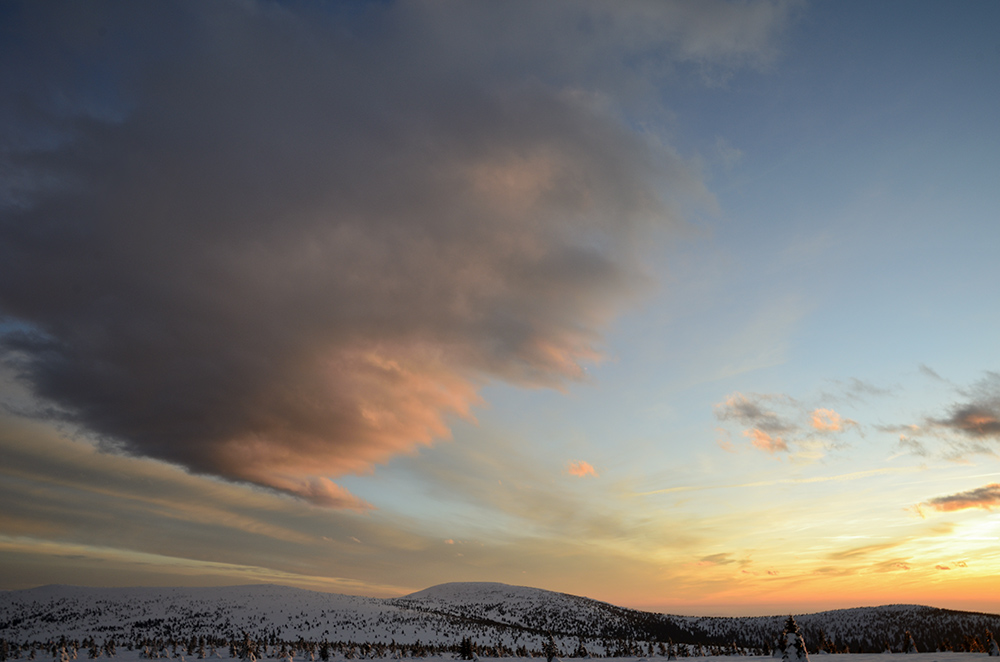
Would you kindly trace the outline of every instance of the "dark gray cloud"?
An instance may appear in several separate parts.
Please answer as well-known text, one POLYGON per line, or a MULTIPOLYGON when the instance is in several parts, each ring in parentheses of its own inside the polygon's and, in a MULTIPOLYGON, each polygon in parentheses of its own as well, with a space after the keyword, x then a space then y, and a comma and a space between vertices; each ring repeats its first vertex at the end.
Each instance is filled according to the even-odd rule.
POLYGON ((958 433, 963 436, 974 440, 991 439, 1000 439, 1000 373, 987 372, 986 376, 972 387, 962 391, 967 401, 954 404, 944 418, 930 420, 933 425, 958 433))
POLYGON ((326 476, 367 471, 373 463, 448 435, 448 416, 468 416, 480 384, 492 378, 526 386, 554 386, 582 377, 582 364, 599 356, 600 330, 646 286, 638 249, 654 229, 679 225, 676 205, 707 198, 699 177, 672 150, 636 131, 641 115, 656 107, 662 84, 687 69, 706 76, 769 60, 789 3, 515 3, 414 2, 306 6, 251 2, 50 4, 6 3, 0 51, 0 182, 0 339, 4 359, 37 398, 45 415, 73 422, 121 451, 173 461, 194 471, 257 483, 329 506, 359 506, 326 476))
POLYGON ((721 420, 733 420, 743 425, 763 431, 770 434, 792 432, 797 430, 798 426, 792 421, 769 408, 776 401, 787 403, 792 401, 786 396, 767 394, 752 394, 748 396, 741 393, 735 393, 727 397, 725 401, 716 405, 715 410, 716 417, 721 420))
POLYGON ((998 453, 995 442, 1000 440, 1000 373, 987 371, 983 378, 969 387, 956 389, 960 399, 947 408, 941 417, 925 416, 920 424, 896 424, 875 426, 879 431, 899 435, 899 446, 902 450, 926 457, 932 448, 931 439, 942 457, 953 460, 962 460, 971 455, 990 455, 998 453))
POLYGON ((931 499, 923 504, 935 510, 947 512, 958 510, 974 508, 991 509, 995 507, 1000 507, 1000 484, 994 483, 963 492, 931 499))

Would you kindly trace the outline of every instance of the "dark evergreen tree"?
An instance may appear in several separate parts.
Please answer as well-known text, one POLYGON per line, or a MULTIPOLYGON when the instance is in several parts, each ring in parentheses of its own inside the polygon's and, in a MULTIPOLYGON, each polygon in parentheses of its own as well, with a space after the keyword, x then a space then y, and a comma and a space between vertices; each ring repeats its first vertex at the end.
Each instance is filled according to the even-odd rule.
POLYGON ((558 653, 552 633, 550 632, 544 646, 543 651, 546 657, 547 662, 552 662, 556 658, 558 653))

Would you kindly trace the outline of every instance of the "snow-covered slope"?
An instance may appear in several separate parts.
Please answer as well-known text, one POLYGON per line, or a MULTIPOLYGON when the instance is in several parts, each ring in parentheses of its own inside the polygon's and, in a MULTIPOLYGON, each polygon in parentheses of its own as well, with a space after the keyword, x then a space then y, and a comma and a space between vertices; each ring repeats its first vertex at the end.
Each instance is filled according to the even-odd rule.
MULTIPOLYGON (((454 583, 437 586, 397 599, 380 599, 324 593, 271 585, 200 588, 95 588, 52 586, 0 593, 0 638, 17 641, 94 637, 136 641, 144 638, 187 639, 194 635, 238 639, 245 633, 274 640, 343 641, 453 646, 466 636, 485 646, 538 650, 551 631, 562 652, 571 653, 581 640, 591 652, 604 654, 648 651, 649 642, 669 641, 706 645, 760 648, 773 643, 787 616, 730 618, 684 617, 637 611, 586 598, 532 588, 490 583, 454 583)), ((838 650, 878 652, 899 644, 907 629, 912 633, 920 650, 932 650, 946 641, 952 646, 962 645, 989 630, 1000 631, 1000 616, 896 605, 824 612, 796 617, 811 651, 827 640, 838 650)))
MULTIPOLYGON (((966 644, 968 638, 977 637, 983 642, 986 631, 1000 632, 1000 615, 954 611, 914 605, 888 605, 837 610, 794 616, 810 648, 816 650, 825 639, 837 650, 849 649, 854 652, 880 652, 890 649, 899 651, 904 633, 910 630, 920 651, 932 651, 940 647, 954 647, 966 644)), ((717 641, 774 641, 776 632, 780 632, 786 616, 728 618, 724 617, 673 617, 697 638, 717 641)))
POLYGON ((494 583, 467 582, 438 585, 399 599, 391 600, 394 604, 416 610, 450 615, 469 620, 506 625, 542 633, 565 633, 597 638, 645 638, 645 632, 636 631, 636 624, 643 613, 583 597, 533 588, 494 583))

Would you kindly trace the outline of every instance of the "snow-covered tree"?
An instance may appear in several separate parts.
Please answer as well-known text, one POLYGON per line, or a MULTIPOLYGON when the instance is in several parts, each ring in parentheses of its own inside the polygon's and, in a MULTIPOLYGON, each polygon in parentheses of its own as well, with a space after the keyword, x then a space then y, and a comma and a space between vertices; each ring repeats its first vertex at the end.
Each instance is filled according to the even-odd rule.
POLYGON ((907 630, 904 635, 904 642, 903 644, 904 652, 908 654, 917 653, 918 651, 914 640, 909 630, 907 630))
POLYGON ((1000 657, 1000 647, 994 637, 991 631, 987 631, 987 640, 985 646, 987 650, 989 656, 994 657, 1000 657))
POLYGON ((791 614, 787 620, 780 640, 782 652, 782 658, 783 662, 808 662, 808 656, 805 644, 802 638, 797 624, 791 614))

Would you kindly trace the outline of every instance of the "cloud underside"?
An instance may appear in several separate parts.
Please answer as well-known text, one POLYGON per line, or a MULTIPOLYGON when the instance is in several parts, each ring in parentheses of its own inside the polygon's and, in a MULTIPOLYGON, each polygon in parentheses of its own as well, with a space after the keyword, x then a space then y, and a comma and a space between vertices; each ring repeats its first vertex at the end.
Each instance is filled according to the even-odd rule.
POLYGON ((929 421, 929 426, 954 432, 973 440, 1000 440, 1000 373, 987 372, 985 377, 963 392, 967 401, 954 404, 946 417, 929 421))
POLYGON ((168 460, 199 472, 262 485, 330 507, 366 507, 326 477, 368 471, 373 464, 449 435, 449 416, 471 417, 481 383, 492 379, 529 387, 557 387, 584 376, 584 365, 600 358, 600 329, 647 285, 637 249, 655 231, 680 224, 675 205, 708 200, 698 174, 670 150, 634 131, 629 108, 642 106, 648 77, 667 76, 677 66, 726 68, 765 61, 788 9, 784 4, 676 3, 566 3, 481 5, 405 2, 311 14, 258 3, 111 6, 100 11, 21 6, 16 44, 2 47, 34 68, 0 68, 6 94, 1 170, 9 176, 0 192, 0 328, 4 358, 44 406, 43 415, 71 421, 124 452, 168 460))
MULTIPOLYGON (((899 434, 898 446, 907 452, 926 457, 936 450, 944 457, 951 460, 964 460, 975 454, 996 455, 998 451, 996 444, 1000 439, 1000 373, 987 371, 982 378, 968 387, 956 388, 961 399, 946 409, 942 416, 925 416, 921 424, 908 424, 880 426, 881 430, 899 434)), ((945 381, 938 376, 937 381, 945 381)))
POLYGON ((935 498, 928 501, 924 504, 932 509, 944 512, 978 508, 989 510, 996 507, 1000 507, 1000 484, 992 483, 985 486, 954 494, 935 498))

